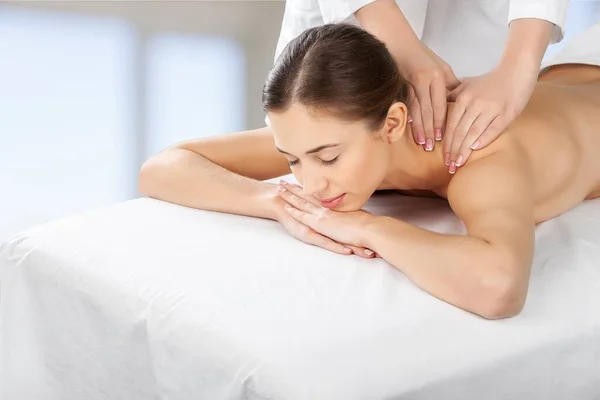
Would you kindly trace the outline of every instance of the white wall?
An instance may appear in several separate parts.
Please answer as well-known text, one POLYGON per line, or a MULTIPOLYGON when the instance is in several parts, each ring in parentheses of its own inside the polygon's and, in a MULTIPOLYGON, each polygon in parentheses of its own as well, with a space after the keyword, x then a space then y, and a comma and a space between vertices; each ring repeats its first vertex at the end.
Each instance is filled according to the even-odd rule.
POLYGON ((68 1, 60 2, 0 2, 0 243, 16 231, 63 216, 137 197, 136 181, 138 168, 146 158, 176 141, 262 126, 264 118, 261 108, 261 89, 272 60, 285 3, 278 1, 203 2, 199 1, 68 1))

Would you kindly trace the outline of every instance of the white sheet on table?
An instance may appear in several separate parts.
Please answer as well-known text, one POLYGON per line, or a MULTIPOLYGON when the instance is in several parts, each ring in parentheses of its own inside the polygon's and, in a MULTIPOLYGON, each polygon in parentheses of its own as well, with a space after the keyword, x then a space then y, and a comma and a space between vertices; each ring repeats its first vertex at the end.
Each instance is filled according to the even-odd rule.
MULTIPOLYGON (((527 306, 518 318, 489 322, 438 300, 419 289, 384 261, 337 255, 292 239, 277 222, 194 210, 149 199, 139 199, 40 226, 14 236, 0 251, 1 310, 0 363, 0 396, 3 400, 50 399, 169 399, 384 400, 393 399, 600 399, 600 201, 590 201, 537 228, 537 248, 527 306)), ((394 215, 439 232, 465 232, 444 201, 386 194, 373 199, 368 208, 375 213, 394 215)))

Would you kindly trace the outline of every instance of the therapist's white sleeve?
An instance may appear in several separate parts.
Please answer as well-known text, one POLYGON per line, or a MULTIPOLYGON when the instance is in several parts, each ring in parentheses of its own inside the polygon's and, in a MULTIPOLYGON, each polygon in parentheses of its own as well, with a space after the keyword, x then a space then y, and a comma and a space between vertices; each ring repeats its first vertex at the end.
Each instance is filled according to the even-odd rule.
POLYGON ((567 10, 569 6, 569 0, 510 0, 508 24, 514 20, 525 18, 534 18, 546 20, 554 24, 553 31, 551 37, 550 44, 558 43, 563 39, 565 32, 566 19, 567 15, 567 10))
MULTIPOLYGON (((277 60, 289 42, 298 36, 307 29, 320 26, 326 23, 340 22, 345 20, 365 5, 377 0, 287 0, 286 2, 282 24, 278 41, 276 47, 274 58, 274 62, 277 60)), ((269 125, 268 116, 265 121, 268 127, 269 125)))
MULTIPOLYGON (((289 42, 298 36, 307 29, 323 25, 324 21, 320 9, 318 0, 287 0, 286 3, 280 33, 276 47, 274 58, 274 62, 277 60, 289 42)), ((270 123, 267 115, 265 115, 265 124, 270 127, 270 123)))
POLYGON ((276 61, 288 43, 298 36, 307 29, 323 25, 324 22, 319 3, 319 0, 287 0, 286 3, 281 29, 275 52, 274 61, 276 61))

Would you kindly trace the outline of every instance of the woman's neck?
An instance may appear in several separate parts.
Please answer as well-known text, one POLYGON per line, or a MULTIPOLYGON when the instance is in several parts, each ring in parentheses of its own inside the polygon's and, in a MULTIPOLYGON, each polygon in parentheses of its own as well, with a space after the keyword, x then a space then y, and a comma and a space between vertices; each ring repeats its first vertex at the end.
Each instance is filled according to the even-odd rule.
POLYGON ((409 125, 401 138, 392 144, 392 159, 388 173, 382 185, 381 189, 414 190, 430 190, 434 191, 446 187, 452 176, 448 173, 448 167, 444 164, 443 149, 443 141, 437 142, 433 151, 425 151, 422 146, 415 143, 409 125))

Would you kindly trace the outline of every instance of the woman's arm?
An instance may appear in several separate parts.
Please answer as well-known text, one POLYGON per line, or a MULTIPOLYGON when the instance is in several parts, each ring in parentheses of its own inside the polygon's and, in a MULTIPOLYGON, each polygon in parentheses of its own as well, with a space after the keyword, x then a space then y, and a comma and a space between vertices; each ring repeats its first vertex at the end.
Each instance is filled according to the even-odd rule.
POLYGON ((145 195, 166 201, 194 208, 272 219, 276 219, 272 201, 279 202, 275 186, 260 181, 288 174, 290 170, 286 158, 276 150, 271 130, 266 126, 265 128, 187 141, 175 145, 152 157, 142 167, 139 176, 139 191, 145 195))
POLYGON ((514 154, 497 153, 472 162, 459 171, 452 180, 448 190, 448 198, 454 211, 465 224, 468 232, 466 236, 440 234, 421 229, 399 220, 385 217, 374 217, 365 230, 365 246, 373 250, 404 273, 421 288, 438 298, 466 310, 490 319, 509 317, 518 314, 525 302, 534 247, 534 232, 532 180, 524 158, 514 154))

